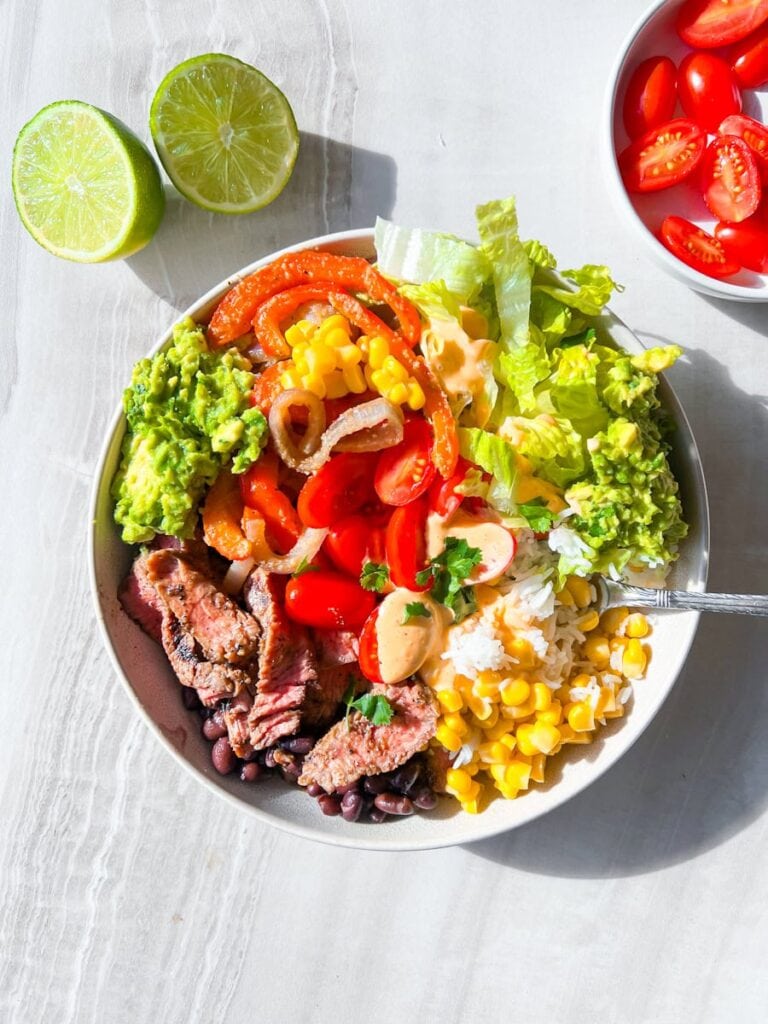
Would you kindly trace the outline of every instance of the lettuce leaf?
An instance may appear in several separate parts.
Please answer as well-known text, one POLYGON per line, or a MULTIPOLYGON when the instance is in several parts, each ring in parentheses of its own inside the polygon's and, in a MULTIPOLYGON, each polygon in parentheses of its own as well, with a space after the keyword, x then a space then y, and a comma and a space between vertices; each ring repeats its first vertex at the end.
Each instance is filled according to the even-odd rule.
POLYGON ((426 319, 443 319, 460 321, 461 314, 460 309, 461 304, 456 294, 450 291, 443 280, 436 280, 421 284, 403 284, 397 290, 413 304, 426 319))
POLYGON ((552 298, 566 306, 589 316, 598 316, 609 300, 614 289, 621 291, 621 287, 614 282, 607 267, 588 264, 577 270, 565 270, 560 272, 561 276, 577 285, 577 290, 552 285, 540 284, 535 285, 537 291, 552 298))
POLYGON ((473 428, 460 428, 458 432, 461 455, 479 466, 492 477, 486 497, 487 501, 500 512, 513 515, 516 507, 514 497, 518 475, 516 452, 512 445, 500 436, 481 429, 473 428))
POLYGON ((481 240, 480 250, 486 257, 492 267, 493 281, 500 328, 501 342, 506 347, 526 345, 529 337, 528 329, 530 309, 532 268, 525 250, 519 238, 514 198, 489 202, 476 208, 477 229, 481 240))
POLYGON ((504 425, 513 431, 516 450, 529 459, 538 475, 559 487, 564 487, 584 474, 586 467, 586 461, 583 441, 567 420, 562 418, 544 417, 529 418, 513 417, 504 425))

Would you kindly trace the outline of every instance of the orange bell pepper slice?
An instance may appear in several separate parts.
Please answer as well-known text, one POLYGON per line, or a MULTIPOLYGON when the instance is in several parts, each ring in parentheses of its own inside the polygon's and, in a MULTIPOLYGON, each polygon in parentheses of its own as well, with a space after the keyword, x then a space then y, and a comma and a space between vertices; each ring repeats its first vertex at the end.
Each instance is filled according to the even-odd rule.
POLYGON ((286 367, 279 362, 267 367, 261 372, 257 374, 254 380, 250 397, 250 404, 259 408, 267 417, 275 399, 284 389, 280 382, 280 378, 286 367))
POLYGON ((203 532, 205 542, 228 560, 239 561, 252 556, 252 545, 245 535, 242 527, 243 503, 238 482, 228 470, 221 470, 209 491, 202 509, 203 532))
POLYGON ((241 497, 246 507, 244 513, 246 517, 254 510, 263 518, 269 538, 273 543, 278 554, 284 554, 291 550, 303 531, 303 527, 297 513, 286 494, 278 489, 278 476, 279 466, 277 454, 272 449, 266 449, 261 456, 239 479, 241 497))

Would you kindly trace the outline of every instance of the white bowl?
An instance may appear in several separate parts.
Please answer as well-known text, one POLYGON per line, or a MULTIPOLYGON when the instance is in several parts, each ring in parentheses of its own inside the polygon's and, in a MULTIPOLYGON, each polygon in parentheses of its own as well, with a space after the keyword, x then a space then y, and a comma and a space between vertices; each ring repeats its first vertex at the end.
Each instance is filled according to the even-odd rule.
MULTIPOLYGON (((135 551, 123 544, 112 518, 110 484, 117 467, 125 424, 122 412, 118 407, 98 466, 92 501, 89 553, 92 590, 102 635, 118 675, 140 714, 169 752, 211 790, 258 819, 292 833, 336 845, 383 850, 412 850, 466 843, 513 829, 555 808, 593 782, 627 750, 649 724, 672 687, 684 663, 698 623, 698 615, 690 611, 656 619, 652 641, 653 654, 646 679, 637 684, 628 715, 609 724, 590 747, 569 747, 569 753, 558 760, 557 776, 514 801, 497 800, 478 817, 460 812, 455 801, 444 798, 435 812, 376 824, 346 823, 339 817, 324 817, 313 799, 277 779, 248 786, 234 776, 222 777, 212 768, 209 743, 201 737, 198 714, 183 709, 179 687, 162 650, 122 611, 117 598, 118 587, 129 568, 135 551)), ((706 579, 709 537, 707 498, 700 460, 687 420, 670 387, 663 384, 663 398, 676 423, 675 452, 690 532, 672 577, 679 587, 703 590, 706 579)), ((290 249, 319 248, 343 254, 373 256, 373 231, 362 230, 321 237, 290 249)), ((194 319, 205 322, 219 299, 238 279, 282 254, 276 253, 243 269, 240 273, 221 283, 185 312, 194 319)), ((632 352, 642 351, 642 345, 622 322, 608 314, 602 322, 616 342, 632 352)), ((172 332, 166 331, 151 350, 152 355, 168 343, 172 332)))
MULTIPOLYGON (((712 278, 689 267, 670 253, 655 236, 665 216, 674 214, 684 217, 712 233, 716 222, 704 203, 699 185, 699 174, 695 171, 683 182, 675 187, 644 195, 630 194, 626 191, 619 170, 617 156, 631 142, 623 126, 622 110, 626 87, 635 68, 644 60, 652 56, 667 55, 678 67, 681 59, 692 50, 680 38, 675 29, 675 19, 683 0, 657 0, 631 30, 620 50, 609 79, 601 127, 601 158, 613 202, 620 215, 630 226, 656 263, 677 280, 706 295, 744 302, 768 302, 768 275, 745 270, 726 280, 712 278)), ((744 113, 768 123, 768 94, 764 91, 749 90, 744 93, 744 113)), ((679 104, 675 116, 685 116, 679 104)))

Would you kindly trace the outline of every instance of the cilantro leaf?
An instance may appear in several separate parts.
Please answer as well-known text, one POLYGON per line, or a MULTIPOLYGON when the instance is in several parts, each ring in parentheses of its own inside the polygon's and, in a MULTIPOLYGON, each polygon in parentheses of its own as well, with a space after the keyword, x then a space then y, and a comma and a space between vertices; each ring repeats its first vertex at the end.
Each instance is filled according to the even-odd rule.
POLYGON ((517 510, 521 516, 523 516, 532 530, 537 533, 543 533, 548 531, 551 527, 556 517, 549 509, 542 505, 533 503, 519 505, 517 510))
POLYGON ((421 602, 409 602, 405 605, 402 623, 404 625, 408 623, 412 618, 421 617, 431 618, 431 612, 428 607, 421 602))
POLYGON ((389 581, 390 576, 388 566, 370 561, 363 565, 360 577, 360 583, 363 588, 371 591, 380 592, 389 581))
POLYGON ((451 606, 455 616, 456 623, 461 622, 463 619, 472 614, 477 610, 477 603, 473 586, 466 586, 461 588, 453 597, 451 606))
POLYGON ((474 599, 471 586, 464 586, 473 569, 482 561, 482 553, 480 549, 469 546, 466 539, 447 536, 442 553, 432 559, 428 567, 416 576, 419 586, 425 586, 432 578, 431 597, 453 610, 458 620, 471 613, 465 609, 472 603, 474 611, 474 599))
POLYGON ((302 557, 296 569, 292 575, 295 578, 306 572, 318 571, 319 567, 309 563, 306 557, 302 557))
POLYGON ((349 715, 352 710, 356 710, 375 725, 385 725, 390 723, 394 713, 392 706, 386 697, 380 694, 364 693, 355 698, 357 680, 351 675, 349 685, 342 699, 346 707, 345 719, 349 729, 349 715))

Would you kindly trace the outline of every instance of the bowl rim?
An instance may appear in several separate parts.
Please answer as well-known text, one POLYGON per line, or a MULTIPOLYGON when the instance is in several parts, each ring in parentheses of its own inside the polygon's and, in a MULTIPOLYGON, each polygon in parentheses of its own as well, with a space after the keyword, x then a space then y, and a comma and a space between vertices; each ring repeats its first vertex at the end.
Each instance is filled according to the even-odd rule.
MULTIPOLYGON (((662 8, 680 3, 684 0, 654 0, 651 4, 637 19, 625 37, 612 64, 603 100, 602 121, 602 155, 614 203, 626 217, 657 263, 673 277, 684 280, 694 290, 712 297, 755 303, 768 302, 768 287, 759 293, 748 287, 705 275, 684 263, 667 250, 638 214, 624 186, 619 169, 614 132, 614 119, 619 82, 630 50, 641 33, 662 8)), ((763 276, 768 286, 768 274, 763 276)))
MULTIPOLYGON (((389 836, 385 829, 361 830, 359 834, 331 834, 288 820, 238 797, 219 785, 213 777, 205 774, 177 749, 140 700, 117 654, 101 603, 96 563, 96 531, 99 497, 110 451, 118 431, 123 428, 124 414, 120 403, 110 421, 97 461, 88 505, 89 525, 87 549, 90 590, 99 630, 114 670, 134 707, 156 738, 177 763, 207 788, 235 808, 280 831, 331 846, 386 852, 413 852, 468 844, 507 833, 551 812, 588 788, 612 767, 635 743, 655 718, 674 687, 685 664, 699 626, 700 612, 689 612, 691 627, 687 641, 680 648, 679 669, 666 682, 657 706, 629 742, 602 750, 587 780, 574 791, 553 789, 554 795, 545 807, 534 806, 518 820, 508 825, 496 822, 478 830, 471 836, 458 839, 450 835, 407 840, 399 839, 394 831, 389 836)), ((228 290, 250 273, 287 253, 342 244, 371 249, 374 235, 372 227, 327 234, 287 246, 254 261, 214 286, 184 311, 175 315, 171 324, 146 354, 152 357, 170 341, 174 324, 187 317, 204 317, 206 310, 228 290)), ((706 585, 709 564, 710 534, 708 493, 700 454, 686 414, 671 385, 664 381, 672 401, 675 422, 684 429, 690 442, 691 459, 701 500, 700 519, 701 547, 700 556, 702 586, 706 585)), ((642 342, 620 318, 607 309, 612 328, 627 332, 642 346, 642 342)))

